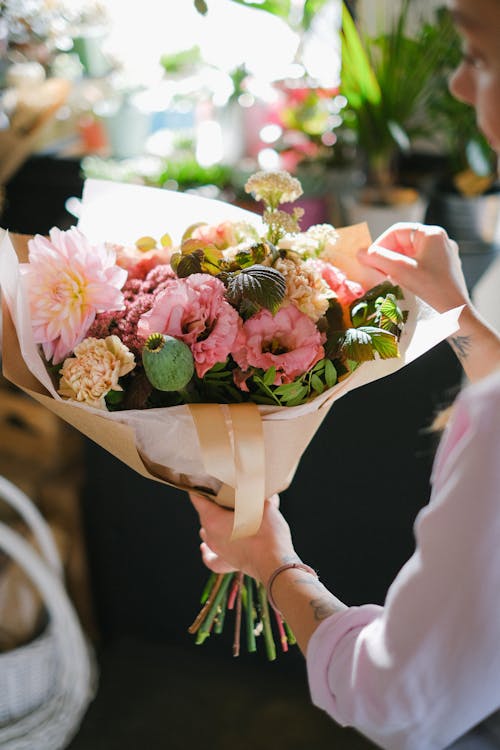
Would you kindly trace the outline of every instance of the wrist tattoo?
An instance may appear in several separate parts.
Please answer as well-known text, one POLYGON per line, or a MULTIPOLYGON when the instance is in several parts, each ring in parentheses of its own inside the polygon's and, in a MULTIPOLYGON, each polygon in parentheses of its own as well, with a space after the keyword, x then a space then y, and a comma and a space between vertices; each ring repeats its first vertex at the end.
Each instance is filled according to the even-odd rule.
MULTIPOLYGON (((313 608, 314 619, 317 621, 321 621, 336 613, 343 611, 344 607, 336 605, 327 595, 321 595, 316 598, 311 599, 308 604, 313 608)), ((302 578, 297 578, 296 582, 300 584, 322 589, 324 588, 319 580, 309 576, 302 578)))
POLYGON ((450 340, 453 347, 459 359, 462 360, 466 359, 470 351, 471 345, 471 340, 470 336, 452 336, 450 340))
POLYGON ((310 601, 310 605, 313 610, 315 620, 321 621, 338 612, 343 611, 326 597, 319 597, 310 601))

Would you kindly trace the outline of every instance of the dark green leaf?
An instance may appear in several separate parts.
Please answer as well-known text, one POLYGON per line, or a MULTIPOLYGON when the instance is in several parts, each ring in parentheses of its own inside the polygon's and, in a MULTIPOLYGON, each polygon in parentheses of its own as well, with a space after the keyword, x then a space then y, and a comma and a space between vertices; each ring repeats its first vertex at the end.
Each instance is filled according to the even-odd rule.
POLYGON ((351 328, 344 332, 340 345, 340 351, 345 358, 359 362, 367 361, 375 359, 374 350, 372 342, 372 338, 369 332, 366 328, 351 328))
POLYGON ((227 283, 227 296, 229 301, 238 308, 243 300, 268 309, 273 313, 277 311, 284 299, 286 288, 285 276, 275 269, 260 265, 255 265, 236 273, 230 274, 227 283))
POLYGON ((369 308, 367 301, 362 301, 351 306, 351 320, 355 328, 363 324, 366 320, 369 308))
POLYGON ((184 278, 196 273, 201 273, 202 269, 202 264, 200 256, 196 252, 191 254, 182 256, 178 261, 175 270, 179 278, 184 278))

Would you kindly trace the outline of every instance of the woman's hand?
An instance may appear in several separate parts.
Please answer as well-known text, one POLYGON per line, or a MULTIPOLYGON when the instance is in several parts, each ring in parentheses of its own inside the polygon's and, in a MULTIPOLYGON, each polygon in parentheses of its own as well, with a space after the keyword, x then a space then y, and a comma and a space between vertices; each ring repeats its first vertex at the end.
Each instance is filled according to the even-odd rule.
POLYGON ((400 223, 392 226, 377 239, 370 248, 359 253, 359 261, 376 269, 419 297, 440 313, 455 307, 471 304, 459 257, 457 244, 449 238, 445 230, 437 226, 429 226, 421 224, 400 223))
POLYGON ((488 375, 500 367, 500 336, 479 314, 470 300, 459 257, 457 244, 450 239, 444 229, 434 226, 401 223, 393 226, 379 237, 372 246, 358 255, 361 262, 375 269, 418 296, 440 313, 456 307, 464 306, 459 319, 459 330, 447 339, 461 363, 470 381, 476 381, 488 375))
POLYGON ((198 495, 190 494, 191 501, 199 515, 201 524, 200 535, 202 542, 200 546, 203 561, 208 568, 217 573, 222 573, 239 570, 265 583, 273 570, 285 562, 299 559, 294 550, 289 527, 279 510, 279 497, 275 495, 265 502, 262 522, 258 532, 253 536, 231 541, 230 537, 233 525, 233 513, 198 495))

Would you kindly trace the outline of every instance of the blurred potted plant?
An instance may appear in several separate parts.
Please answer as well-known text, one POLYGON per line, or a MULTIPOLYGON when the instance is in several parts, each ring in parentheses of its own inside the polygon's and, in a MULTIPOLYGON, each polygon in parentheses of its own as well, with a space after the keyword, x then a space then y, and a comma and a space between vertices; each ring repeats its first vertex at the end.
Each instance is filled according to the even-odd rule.
MULTIPOLYGON (((438 31, 435 25, 422 21, 412 35, 407 28, 411 0, 401 0, 399 11, 395 14, 386 31, 371 37, 359 31, 345 3, 343 3, 342 30, 342 59, 341 92, 347 99, 347 106, 344 112, 344 123, 355 135, 359 160, 365 177, 365 185, 346 203, 350 222, 365 218, 375 235, 397 220, 422 220, 425 210, 425 201, 416 189, 402 186, 398 166, 401 155, 409 152, 415 139, 428 134, 429 124, 425 105, 432 89, 434 75, 441 67, 441 58, 448 39, 444 36, 439 45, 434 44, 438 31)), ((443 29, 451 36, 450 30, 443 29)))
POLYGON ((454 30, 448 11, 443 7, 436 11, 436 28, 442 32, 437 34, 435 44, 442 46, 441 55, 442 64, 433 81, 433 86, 427 105, 428 116, 433 125, 436 145, 443 156, 442 165, 436 172, 429 195, 429 201, 425 219, 429 223, 442 225, 459 244, 468 280, 472 286, 486 268, 495 253, 494 242, 495 231, 500 213, 500 188, 496 174, 496 155, 478 128, 474 109, 453 97, 448 88, 448 77, 460 63, 462 56, 459 37, 454 30))

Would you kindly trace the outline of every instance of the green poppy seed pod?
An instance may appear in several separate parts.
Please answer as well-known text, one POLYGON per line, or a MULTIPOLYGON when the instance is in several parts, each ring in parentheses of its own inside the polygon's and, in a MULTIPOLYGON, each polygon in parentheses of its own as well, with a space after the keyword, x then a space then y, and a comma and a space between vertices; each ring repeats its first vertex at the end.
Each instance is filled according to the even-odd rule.
POLYGON ((162 391, 181 391, 187 386, 194 373, 194 361, 190 348, 183 342, 171 336, 159 333, 153 333, 147 339, 142 352, 142 359, 146 376, 153 387, 162 391))

